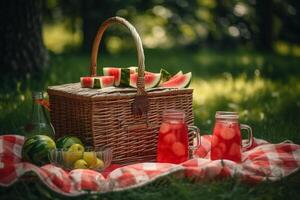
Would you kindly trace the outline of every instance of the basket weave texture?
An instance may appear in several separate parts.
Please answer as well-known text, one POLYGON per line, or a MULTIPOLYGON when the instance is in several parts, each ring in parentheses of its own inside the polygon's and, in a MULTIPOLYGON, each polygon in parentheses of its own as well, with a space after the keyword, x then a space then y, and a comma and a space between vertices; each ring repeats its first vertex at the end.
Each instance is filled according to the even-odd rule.
MULTIPOLYGON (((94 41, 92 51, 90 71, 90 76, 97 76, 97 57, 99 45, 103 34, 108 26, 115 23, 124 25, 131 33, 133 37, 137 48, 138 66, 138 82, 137 89, 133 88, 111 88, 97 89, 81 88, 80 83, 74 83, 48 87, 48 91, 51 111, 51 120, 56 132, 56 137, 60 137, 66 135, 75 135, 82 139, 86 145, 90 145, 96 147, 109 147, 113 148, 113 163, 123 164, 155 161, 156 157, 156 149, 159 127, 162 120, 162 112, 167 109, 176 109, 183 110, 186 115, 186 123, 193 126, 192 98, 193 90, 189 89, 156 88, 145 90, 143 77, 145 69, 144 62, 144 54, 141 40, 136 30, 129 22, 122 18, 118 17, 112 17, 105 21, 100 27, 94 41), (149 110, 139 118, 132 113, 132 105, 136 96, 140 94, 146 94, 149 102, 149 110)), ((192 141, 192 137, 190 137, 190 144, 192 141)))

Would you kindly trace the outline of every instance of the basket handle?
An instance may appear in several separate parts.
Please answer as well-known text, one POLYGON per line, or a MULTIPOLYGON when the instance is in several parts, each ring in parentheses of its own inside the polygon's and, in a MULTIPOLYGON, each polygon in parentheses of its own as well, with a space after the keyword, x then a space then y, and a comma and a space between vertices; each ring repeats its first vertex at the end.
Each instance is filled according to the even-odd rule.
POLYGON ((97 32, 97 34, 93 42, 91 57, 90 76, 97 76, 97 57, 99 49, 100 42, 102 38, 103 34, 108 27, 110 25, 115 23, 124 25, 131 33, 132 36, 136 45, 137 53, 138 65, 138 69, 137 90, 137 95, 144 94, 145 94, 144 72, 145 71, 144 54, 141 38, 140 37, 134 26, 125 19, 121 17, 112 17, 103 22, 101 26, 99 28, 97 32))

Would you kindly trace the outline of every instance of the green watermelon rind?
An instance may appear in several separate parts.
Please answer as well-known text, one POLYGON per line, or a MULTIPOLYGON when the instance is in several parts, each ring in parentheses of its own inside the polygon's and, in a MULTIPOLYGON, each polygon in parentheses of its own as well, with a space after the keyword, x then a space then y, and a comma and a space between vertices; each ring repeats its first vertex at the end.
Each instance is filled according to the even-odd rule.
POLYGON ((120 75, 118 80, 115 76, 115 83, 114 85, 118 87, 118 86, 123 87, 129 87, 130 81, 130 73, 134 72, 138 70, 138 68, 134 66, 125 68, 109 67, 104 67, 103 70, 103 74, 106 76, 114 76, 108 72, 112 69, 116 69, 120 70, 120 75))
POLYGON ((181 69, 179 72, 178 72, 173 76, 168 80, 170 80, 177 77, 177 76, 182 75, 183 75, 183 73, 181 69))
POLYGON ((48 151, 56 148, 56 144, 55 143, 50 137, 43 135, 38 135, 30 137, 26 140, 23 146, 22 151, 22 156, 24 160, 33 163, 37 165, 42 165, 48 163, 49 163, 48 155, 48 151))
POLYGON ((83 145, 82 141, 78 138, 75 136, 65 136, 58 138, 56 142, 56 147, 60 149, 67 149, 74 144, 79 144, 83 145))
POLYGON ((129 87, 130 85, 130 69, 128 68, 121 68, 120 84, 116 86, 126 87, 129 87))
POLYGON ((177 86, 175 83, 172 85, 168 85, 170 84, 168 83, 173 81, 174 83, 174 80, 178 77, 172 78, 167 82, 165 82, 159 86, 162 86, 160 87, 171 88, 176 88, 180 89, 182 88, 186 88, 190 85, 192 76, 192 73, 190 72, 182 75, 180 75, 180 74, 176 76, 185 76, 186 78, 184 82, 182 83, 177 83, 177 86), (168 84, 167 85, 167 86, 164 85, 168 84))
MULTIPOLYGON (((155 76, 154 82, 153 80, 151 83, 147 83, 145 79, 145 89, 148 89, 153 88, 158 86, 161 80, 161 74, 159 73, 152 73, 148 75, 151 76, 155 76)), ((131 80, 130 82, 130 86, 136 88, 137 86, 136 87, 136 82, 134 83, 133 84, 131 80)), ((137 72, 135 75, 137 76, 137 72)))
POLYGON ((160 84, 162 76, 161 73, 155 73, 154 76, 155 74, 156 78, 152 85, 151 84, 147 84, 145 81, 145 89, 155 88, 156 87, 160 84))
MULTIPOLYGON (((103 81, 107 81, 108 76, 99 76, 97 77, 81 77, 80 80, 82 89, 83 88, 88 88, 101 89, 106 87, 113 86, 114 84, 114 80, 113 78, 113 82, 108 84, 106 83, 105 85, 103 81), (91 80, 91 85, 89 86, 84 85, 83 82, 83 78, 90 78, 91 80)), ((110 76, 110 78, 113 77, 115 76, 110 76)))
MULTIPOLYGON (((181 69, 180 71, 175 74, 176 75, 171 76, 168 80, 169 81, 175 78, 180 75, 183 75, 183 73, 181 69)), ((168 81, 161 81, 159 85, 160 86, 161 86, 166 82, 168 81)))
POLYGON ((190 85, 192 77, 192 73, 190 72, 183 75, 187 77, 187 80, 178 88, 186 88, 190 85))
POLYGON ((188 82, 184 88, 188 88, 190 86, 192 78, 192 73, 191 76, 188 82))
POLYGON ((95 89, 99 88, 102 88, 101 82, 100 78, 93 78, 93 88, 97 88, 95 89))
POLYGON ((98 76, 100 77, 94 77, 93 80, 94 80, 93 83, 93 88, 100 88, 100 89, 112 86, 114 85, 114 80, 115 82, 114 76, 98 76), (108 79, 109 81, 110 79, 112 80, 112 82, 108 82, 107 84, 108 79), (113 79, 111 79, 112 77, 113 77, 113 79), (103 82, 106 81, 106 83, 103 82))
POLYGON ((172 76, 168 71, 163 68, 160 69, 161 78, 161 82, 165 82, 169 80, 172 76))

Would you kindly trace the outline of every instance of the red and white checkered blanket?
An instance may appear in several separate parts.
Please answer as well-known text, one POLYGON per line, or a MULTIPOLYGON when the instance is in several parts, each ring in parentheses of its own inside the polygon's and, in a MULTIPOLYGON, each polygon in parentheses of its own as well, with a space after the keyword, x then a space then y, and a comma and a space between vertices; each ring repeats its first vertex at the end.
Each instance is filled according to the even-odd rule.
POLYGON ((211 135, 206 135, 202 136, 202 145, 196 152, 199 158, 195 158, 187 161, 179 165, 163 163, 141 163, 120 167, 107 174, 99 173, 95 171, 78 169, 67 172, 62 169, 49 164, 42 167, 38 167, 32 164, 21 161, 21 151, 24 140, 24 136, 12 135, 0 136, 0 186, 10 186, 27 172, 35 172, 40 179, 50 188, 59 193, 70 196, 75 196, 87 193, 87 191, 101 192, 116 191, 132 188, 144 185, 155 180, 160 177, 174 173, 179 173, 182 177, 186 177, 198 180, 209 180, 221 177, 237 177, 245 181, 256 182, 260 182, 264 180, 277 180, 299 170, 300 164, 300 145, 294 144, 288 141, 277 144, 272 144, 260 139, 255 139, 253 147, 249 150, 243 153, 242 159, 242 163, 238 164, 228 160, 220 160, 210 161, 210 147, 211 135))

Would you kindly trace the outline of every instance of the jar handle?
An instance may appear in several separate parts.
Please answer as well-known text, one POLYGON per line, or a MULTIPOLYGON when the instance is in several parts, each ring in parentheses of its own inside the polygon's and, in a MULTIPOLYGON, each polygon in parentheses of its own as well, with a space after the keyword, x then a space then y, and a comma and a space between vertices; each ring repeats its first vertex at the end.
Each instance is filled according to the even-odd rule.
POLYGON ((196 136, 196 146, 192 145, 193 146, 189 146, 189 150, 193 151, 192 152, 192 155, 194 155, 194 151, 198 149, 198 148, 201 144, 201 140, 200 129, 196 126, 188 126, 188 129, 190 132, 191 130, 194 136, 195 138, 196 136))
POLYGON ((242 149, 243 151, 248 149, 252 146, 253 142, 253 137, 252 128, 248 125, 244 124, 240 124, 241 131, 242 130, 246 130, 248 134, 248 141, 245 145, 245 147, 242 143, 242 149))

